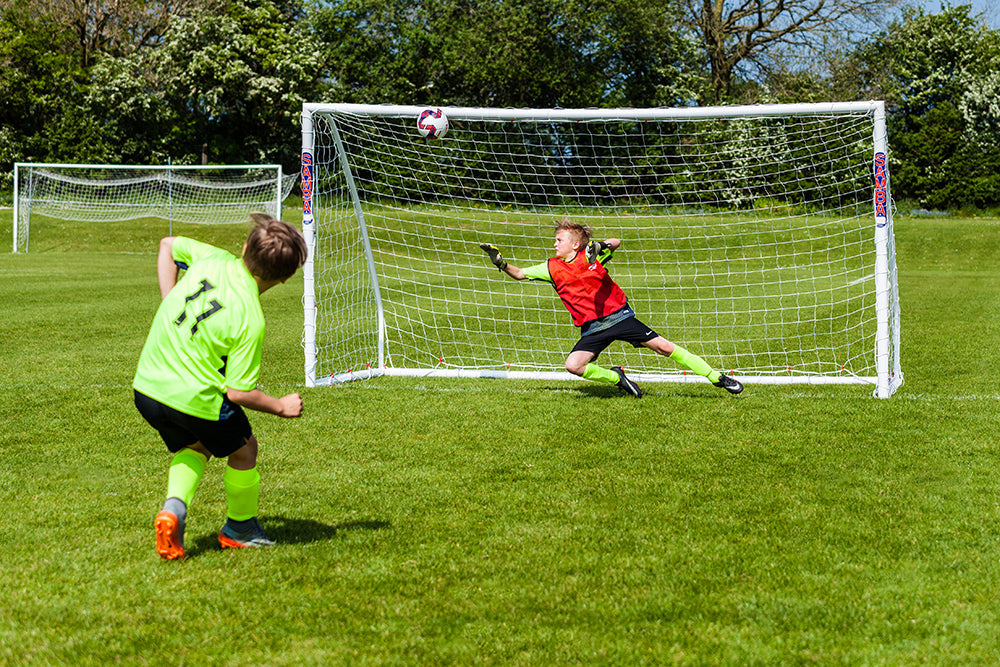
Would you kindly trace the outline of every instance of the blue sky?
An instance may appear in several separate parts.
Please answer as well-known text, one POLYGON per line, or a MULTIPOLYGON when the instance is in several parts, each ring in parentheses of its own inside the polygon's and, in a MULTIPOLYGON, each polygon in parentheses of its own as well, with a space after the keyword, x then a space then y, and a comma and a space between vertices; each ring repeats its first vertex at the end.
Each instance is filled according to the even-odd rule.
MULTIPOLYGON (((950 0, 952 1, 944 0, 944 3, 953 6, 958 6, 968 4, 972 5, 972 14, 983 13, 986 20, 992 29, 1000 29, 1000 0, 950 0)), ((943 0, 912 0, 914 5, 923 7, 927 13, 937 13, 942 9, 943 0)))

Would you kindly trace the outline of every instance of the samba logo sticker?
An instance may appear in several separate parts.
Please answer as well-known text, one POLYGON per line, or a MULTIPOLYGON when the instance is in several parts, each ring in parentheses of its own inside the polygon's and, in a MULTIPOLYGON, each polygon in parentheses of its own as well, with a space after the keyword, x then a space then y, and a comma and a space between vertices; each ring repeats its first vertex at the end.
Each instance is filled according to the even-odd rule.
POLYGON ((876 227, 884 227, 886 224, 887 212, 887 182, 886 157, 884 153, 880 152, 875 154, 874 163, 875 203, 876 227))
POLYGON ((310 224, 312 221, 312 210, 313 180, 313 159, 312 154, 308 152, 302 153, 301 168, 301 184, 303 207, 303 224, 310 224))

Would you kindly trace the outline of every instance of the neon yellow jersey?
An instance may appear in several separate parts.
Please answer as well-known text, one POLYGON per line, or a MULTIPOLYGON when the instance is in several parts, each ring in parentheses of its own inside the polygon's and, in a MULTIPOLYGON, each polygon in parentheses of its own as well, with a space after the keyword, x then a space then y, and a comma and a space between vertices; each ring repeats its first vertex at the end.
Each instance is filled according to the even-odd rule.
POLYGON ((548 262, 536 265, 523 269, 524 276, 531 280, 537 280, 549 282, 554 282, 549 271, 548 262))
POLYGON ((184 237, 176 237, 173 246, 173 259, 187 271, 159 306, 141 355, 133 384, 136 390, 183 413, 206 419, 218 420, 226 388, 249 391, 255 388, 258 382, 265 324, 257 284, 240 259, 225 251, 184 237))

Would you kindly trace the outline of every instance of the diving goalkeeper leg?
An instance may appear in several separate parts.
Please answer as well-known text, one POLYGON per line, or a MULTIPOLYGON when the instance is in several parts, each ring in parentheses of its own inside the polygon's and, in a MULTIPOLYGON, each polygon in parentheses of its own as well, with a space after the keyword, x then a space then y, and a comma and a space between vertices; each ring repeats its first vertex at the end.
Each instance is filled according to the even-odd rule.
POLYGON ((668 357, 697 374, 707 377, 713 385, 725 389, 731 393, 738 394, 743 390, 743 386, 734 378, 724 375, 718 371, 714 370, 700 357, 679 346, 673 345, 673 351, 668 357))

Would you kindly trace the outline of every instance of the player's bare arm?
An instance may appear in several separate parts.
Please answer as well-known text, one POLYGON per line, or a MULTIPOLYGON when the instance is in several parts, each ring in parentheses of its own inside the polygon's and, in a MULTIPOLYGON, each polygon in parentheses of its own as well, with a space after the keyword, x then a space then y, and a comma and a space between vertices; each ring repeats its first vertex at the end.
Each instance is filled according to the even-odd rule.
POLYGON ((161 299, 165 298, 172 288, 176 285, 179 273, 179 268, 175 263, 173 257, 173 248, 175 237, 166 237, 160 240, 157 262, 157 269, 158 281, 161 294, 161 299))
POLYGON ((517 280, 525 280, 526 276, 523 270, 516 266, 509 263, 503 270, 504 273, 517 280))
POLYGON ((258 389, 246 391, 227 388, 226 395, 232 402, 245 408, 286 418, 295 418, 301 416, 303 405, 302 399, 299 393, 288 394, 280 398, 271 396, 258 389))

